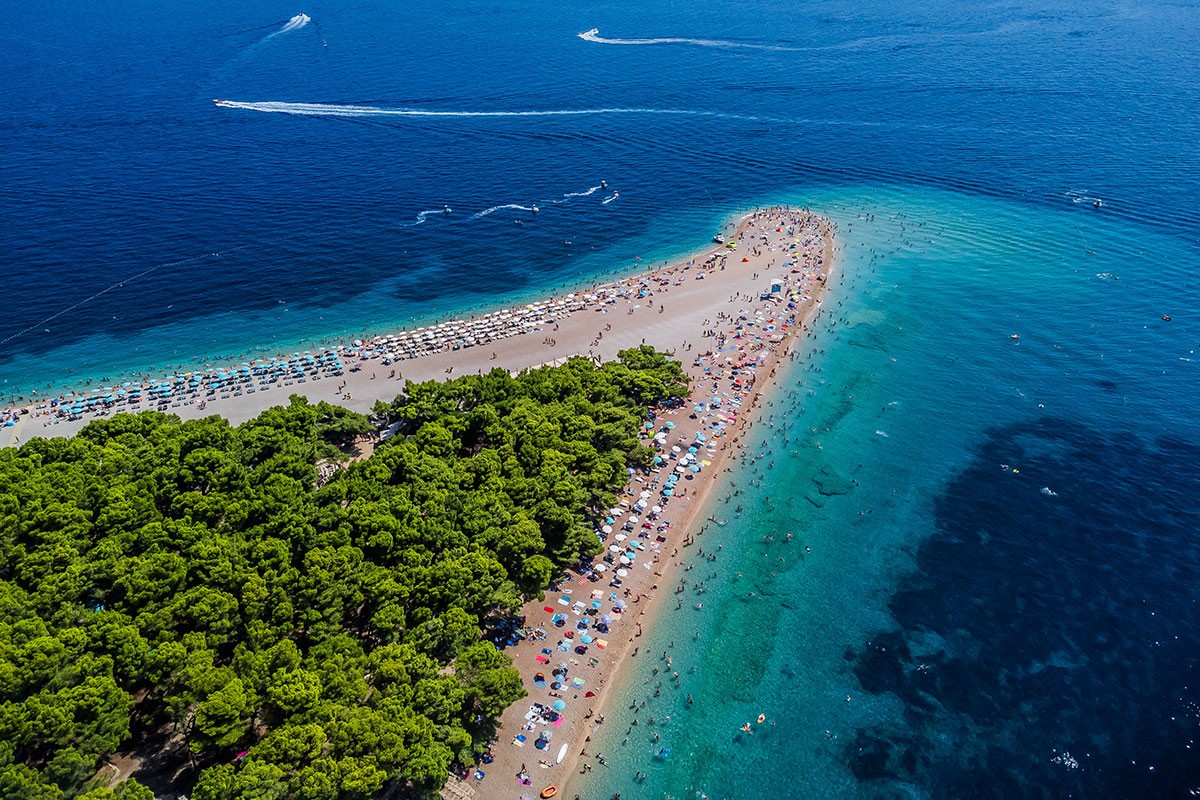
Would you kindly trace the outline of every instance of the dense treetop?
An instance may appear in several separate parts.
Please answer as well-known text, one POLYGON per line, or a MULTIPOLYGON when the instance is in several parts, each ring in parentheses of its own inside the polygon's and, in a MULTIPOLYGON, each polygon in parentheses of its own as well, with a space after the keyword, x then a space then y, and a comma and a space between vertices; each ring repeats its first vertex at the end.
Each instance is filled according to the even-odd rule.
POLYGON ((217 417, 186 422, 153 411, 95 421, 72 439, 38 439, 0 453, 0 797, 147 800, 153 793, 134 779, 111 789, 95 776, 102 757, 119 751, 154 760, 150 785, 186 790, 194 800, 370 798, 395 781, 419 793, 440 786, 451 766, 470 764, 491 738, 495 716, 524 693, 506 655, 480 636, 489 618, 518 608, 523 596, 538 593, 564 566, 597 551, 588 510, 609 506, 632 466, 648 462, 637 435, 647 405, 687 391, 679 365, 645 347, 598 367, 583 358, 513 377, 501 370, 444 383, 409 384, 395 403, 376 405, 376 424, 398 424, 395 435, 318 486, 318 463, 338 458, 356 436, 375 428, 363 415, 297 397, 236 428, 217 417))

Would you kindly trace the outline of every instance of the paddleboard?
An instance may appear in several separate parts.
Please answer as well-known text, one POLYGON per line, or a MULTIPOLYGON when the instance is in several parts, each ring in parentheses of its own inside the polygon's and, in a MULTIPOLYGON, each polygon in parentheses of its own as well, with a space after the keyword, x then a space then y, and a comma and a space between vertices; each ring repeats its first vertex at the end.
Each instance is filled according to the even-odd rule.
POLYGON ((569 743, 564 743, 561 747, 557 755, 556 763, 561 763, 564 759, 568 751, 569 743))

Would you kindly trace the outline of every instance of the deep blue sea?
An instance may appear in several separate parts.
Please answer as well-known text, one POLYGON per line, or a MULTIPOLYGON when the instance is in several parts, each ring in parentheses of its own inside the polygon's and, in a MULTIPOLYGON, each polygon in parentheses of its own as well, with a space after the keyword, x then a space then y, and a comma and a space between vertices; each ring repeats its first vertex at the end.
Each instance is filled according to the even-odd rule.
MULTIPOLYGON (((0 309, 0 380, 5 398, 83 380, 276 351, 535 294, 699 248, 732 213, 774 201, 808 205, 838 222, 839 274, 804 358, 787 368, 749 458, 722 489, 698 545, 720 556, 695 568, 708 575, 702 608, 667 609, 597 742, 611 757, 580 789, 590 798, 917 797, 1186 797, 1200 786, 1200 278, 1200 4, 1160 2, 665 2, 251 4, 202 0, 186 4, 98 2, 12 5, 0 30, 0 309), (681 686, 651 674, 668 649, 681 686)), ((520 794, 497 781, 490 797, 520 794)))

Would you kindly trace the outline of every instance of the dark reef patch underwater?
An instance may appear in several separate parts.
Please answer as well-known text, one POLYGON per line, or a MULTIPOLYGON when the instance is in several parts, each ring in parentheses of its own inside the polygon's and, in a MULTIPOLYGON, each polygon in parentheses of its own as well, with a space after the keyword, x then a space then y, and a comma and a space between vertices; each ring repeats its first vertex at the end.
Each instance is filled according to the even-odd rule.
POLYGON ((858 778, 888 797, 917 787, 934 797, 1181 797, 1200 786, 1200 626, 1196 625, 1200 564, 1200 446, 1164 436, 1151 443, 1126 433, 1102 431, 1060 419, 1044 418, 989 431, 975 458, 938 499, 936 532, 918 548, 915 571, 903 579, 889 606, 899 629, 879 633, 860 650, 846 653, 864 690, 874 694, 892 693, 905 704, 904 726, 862 728, 847 746, 847 758, 858 778))

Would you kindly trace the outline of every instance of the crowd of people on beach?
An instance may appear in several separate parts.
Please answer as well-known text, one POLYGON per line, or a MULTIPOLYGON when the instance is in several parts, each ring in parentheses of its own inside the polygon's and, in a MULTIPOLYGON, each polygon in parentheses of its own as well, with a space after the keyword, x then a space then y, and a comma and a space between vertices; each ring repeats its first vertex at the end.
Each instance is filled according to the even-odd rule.
MULTIPOLYGON (((281 389, 302 393, 304 384, 345 378, 347 374, 370 370, 373 377, 389 367, 386 379, 404 379, 400 364, 405 361, 485 345, 516 336, 556 330, 560 321, 577 312, 604 309, 622 302, 631 307, 642 300, 653 306, 654 294, 686 280, 682 272, 667 271, 629 278, 517 308, 508 308, 475 317, 438 322, 399 333, 341 342, 335 346, 272 357, 243 360, 219 366, 197 366, 195 370, 178 369, 156 378, 146 374, 88 380, 74 391, 30 390, 28 394, 12 394, 0 414, 0 426, 13 426, 25 416, 39 421, 44 429, 65 422, 85 421, 123 411, 155 410, 165 412, 190 406, 220 414, 221 401, 281 389)), ((701 280, 706 269, 724 268, 725 255, 713 256, 696 269, 701 280)), ((558 343, 554 336, 546 336, 542 342, 552 347, 558 343)), ((593 344, 604 338, 601 330, 593 344)))
MULTIPOLYGON (((689 573, 702 562, 715 570, 719 552, 697 548, 695 559, 680 557, 681 550, 695 545, 698 531, 679 528, 694 503, 703 502, 702 482, 716 479, 703 471, 716 471, 727 452, 739 456, 764 369, 780 354, 813 299, 813 288, 823 275, 823 233, 817 218, 795 212, 757 215, 742 232, 758 246, 779 253, 768 265, 784 277, 762 294, 729 297, 732 308, 706 320, 698 341, 684 348, 696 353, 687 365, 693 382, 691 398, 682 406, 654 409, 640 437, 655 450, 652 469, 633 471, 618 504, 597 514, 596 534, 604 549, 600 557, 569 572, 549 603, 527 606, 528 628, 514 655, 534 702, 510 728, 513 746, 522 747, 532 738, 538 748, 559 753, 559 760, 539 760, 549 779, 572 746, 580 775, 611 763, 603 753, 590 754, 589 746, 603 717, 595 715, 604 685, 611 680, 624 653, 638 657, 646 607, 669 567, 689 573), (756 226, 775 225, 792 246, 780 252, 756 226), (557 709, 547 728, 543 709, 557 709)), ((621 746, 642 737, 652 759, 669 758, 670 715, 641 715, 668 690, 683 691, 696 667, 682 670, 665 650, 646 679, 646 697, 636 704, 621 746)), ((703 595, 708 579, 684 574, 675 586, 676 610, 684 609, 683 594, 692 591, 694 613, 703 613, 703 595)), ((706 269, 722 269, 728 254, 716 253, 691 274, 702 280, 706 269)), ((685 280, 686 268, 677 267, 658 278, 664 286, 685 280)), ((514 773, 521 789, 534 782, 524 763, 514 773)), ((638 770, 631 780, 640 784, 647 776, 638 770)))

